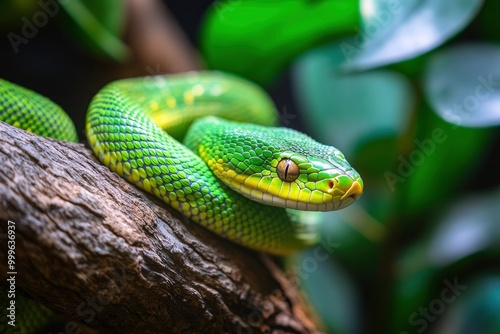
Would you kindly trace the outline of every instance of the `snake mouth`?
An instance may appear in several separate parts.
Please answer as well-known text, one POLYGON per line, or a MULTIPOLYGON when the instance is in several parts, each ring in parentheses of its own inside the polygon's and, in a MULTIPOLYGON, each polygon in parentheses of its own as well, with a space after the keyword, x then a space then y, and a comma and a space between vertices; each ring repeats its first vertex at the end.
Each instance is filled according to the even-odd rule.
POLYGON ((338 210, 345 208, 354 202, 361 196, 363 192, 363 188, 362 181, 355 180, 340 198, 339 201, 339 205, 337 209, 338 210))
POLYGON ((357 180, 351 183, 351 185, 345 193, 339 200, 343 201, 350 198, 354 201, 360 197, 362 195, 363 191, 363 186, 357 180))

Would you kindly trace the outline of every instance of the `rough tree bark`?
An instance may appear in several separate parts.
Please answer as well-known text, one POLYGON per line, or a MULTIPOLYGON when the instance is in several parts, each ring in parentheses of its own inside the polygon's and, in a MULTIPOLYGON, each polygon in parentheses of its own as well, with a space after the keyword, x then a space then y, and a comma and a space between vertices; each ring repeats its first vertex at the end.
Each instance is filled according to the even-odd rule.
MULTIPOLYGON (((6 232, 7 219, 16 223, 16 253, 17 289, 59 313, 93 327, 125 333, 317 333, 315 326, 309 319, 304 306, 292 285, 268 257, 242 248, 218 237, 165 207, 98 163, 84 145, 45 139, 17 129, 0 122, 0 214, 2 233, 6 232)), ((7 267, 5 250, 2 246, 0 263, 1 281, 5 282, 7 267)))

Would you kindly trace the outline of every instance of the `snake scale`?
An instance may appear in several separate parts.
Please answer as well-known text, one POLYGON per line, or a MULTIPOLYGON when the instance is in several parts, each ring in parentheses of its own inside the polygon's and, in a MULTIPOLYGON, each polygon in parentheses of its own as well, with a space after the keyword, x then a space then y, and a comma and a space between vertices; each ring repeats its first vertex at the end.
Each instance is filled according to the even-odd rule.
MULTIPOLYGON (((277 254, 285 254, 307 247, 317 240, 316 225, 300 221, 294 210, 327 211, 341 209, 349 205, 362 194, 363 183, 358 173, 352 168, 338 149, 324 145, 297 131, 275 126, 278 118, 273 102, 259 86, 228 73, 206 71, 164 76, 125 79, 113 82, 101 89, 90 103, 86 120, 86 133, 89 145, 101 163, 141 189, 154 195, 185 216, 221 236, 251 249, 277 254)), ((1 79, 0 84, 0 120, 37 134, 69 141, 78 141, 75 127, 59 106, 34 92, 1 79)))

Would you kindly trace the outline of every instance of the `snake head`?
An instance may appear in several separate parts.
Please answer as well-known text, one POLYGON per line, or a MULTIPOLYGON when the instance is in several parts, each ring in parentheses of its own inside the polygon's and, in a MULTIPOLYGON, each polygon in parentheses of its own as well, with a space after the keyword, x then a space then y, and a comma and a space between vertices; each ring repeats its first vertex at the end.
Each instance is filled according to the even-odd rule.
POLYGON ((244 124, 211 118, 198 124, 194 132, 199 139, 195 145, 191 139, 191 149, 198 152, 201 157, 220 180, 237 192, 255 201, 270 205, 301 210, 316 211, 330 211, 345 208, 361 196, 363 189, 363 182, 359 175, 349 164, 342 153, 334 147, 321 144, 306 135, 291 129, 276 127, 266 127, 250 124, 244 124), (210 128, 206 135, 201 133, 210 128))
POLYGON ((316 149, 304 154, 303 150, 281 152, 279 158, 271 160, 271 176, 280 180, 271 183, 267 191, 272 196, 273 205, 311 211, 327 211, 338 210, 346 207, 360 197, 363 191, 363 182, 358 173, 350 166, 341 152, 334 147, 317 144, 316 149), (321 153, 317 154, 319 149, 321 153))

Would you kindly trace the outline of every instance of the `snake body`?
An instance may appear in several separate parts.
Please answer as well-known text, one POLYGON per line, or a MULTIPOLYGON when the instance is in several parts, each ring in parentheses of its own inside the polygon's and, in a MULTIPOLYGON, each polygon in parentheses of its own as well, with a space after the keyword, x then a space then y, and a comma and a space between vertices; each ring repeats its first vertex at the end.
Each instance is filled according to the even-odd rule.
MULTIPOLYGON (((112 82, 99 91, 90 104, 86 122, 86 133, 89 145, 103 164, 133 184, 159 198, 185 216, 221 236, 251 249, 278 254, 285 254, 311 245, 317 238, 315 226, 300 221, 294 213, 294 209, 322 211, 341 209, 354 201, 362 192, 362 179, 336 148, 318 143, 309 137, 294 130, 276 127, 277 115, 271 99, 256 85, 233 75, 217 72, 198 72, 179 75, 129 79, 112 82)), ((0 119, 33 132, 66 140, 76 140, 76 134, 64 115, 46 99, 35 93, 5 81, 0 81, 0 119), (27 122, 29 113, 41 114, 49 111, 53 114, 39 123, 27 122), (44 130, 46 123, 54 123, 63 136, 44 130)))

